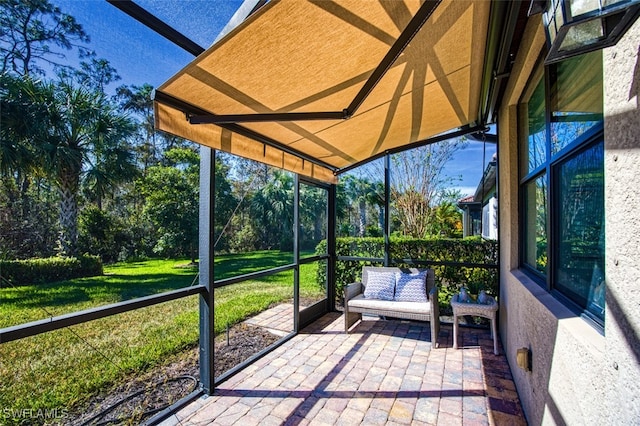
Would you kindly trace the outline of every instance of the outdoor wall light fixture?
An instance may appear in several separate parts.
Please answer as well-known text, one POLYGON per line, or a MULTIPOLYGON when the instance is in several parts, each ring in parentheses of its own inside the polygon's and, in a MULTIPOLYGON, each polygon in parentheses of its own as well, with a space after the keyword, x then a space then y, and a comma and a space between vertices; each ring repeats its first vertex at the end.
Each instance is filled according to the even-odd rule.
POLYGON ((532 369, 532 350, 526 347, 524 347, 517 349, 516 354, 516 362, 519 367, 525 371, 530 372, 532 369))
POLYGON ((532 0, 528 16, 541 13, 546 33, 549 52, 544 64, 548 64, 584 53, 601 49, 616 44, 619 40, 640 15, 640 0, 532 0))

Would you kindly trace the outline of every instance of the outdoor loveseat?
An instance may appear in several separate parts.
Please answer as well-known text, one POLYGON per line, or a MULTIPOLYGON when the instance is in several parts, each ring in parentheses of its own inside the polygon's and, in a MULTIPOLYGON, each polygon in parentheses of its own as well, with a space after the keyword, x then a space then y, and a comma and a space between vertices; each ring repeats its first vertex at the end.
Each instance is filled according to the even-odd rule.
POLYGON ((386 317, 425 321, 430 321, 432 343, 433 347, 437 347, 437 339, 439 332, 439 318, 438 291, 435 282, 434 270, 428 269, 402 268, 392 267, 378 267, 364 266, 362 273, 362 281, 349 284, 345 290, 344 306, 345 312, 345 332, 348 333, 350 328, 357 322, 362 319, 362 314, 376 315, 386 317))

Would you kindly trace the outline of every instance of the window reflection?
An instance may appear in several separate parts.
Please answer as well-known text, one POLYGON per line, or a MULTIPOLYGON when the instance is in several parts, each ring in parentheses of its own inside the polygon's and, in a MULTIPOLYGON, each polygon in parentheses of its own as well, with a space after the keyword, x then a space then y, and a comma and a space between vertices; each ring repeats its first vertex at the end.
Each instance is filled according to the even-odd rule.
POLYGON ((524 209, 521 220, 522 240, 522 262, 527 268, 538 272, 534 278, 547 289, 562 294, 561 300, 578 309, 600 326, 604 323, 605 297, 604 255, 604 175, 602 52, 593 52, 545 67, 539 64, 524 92, 519 109, 520 137, 520 165, 522 173, 521 194, 524 209))
POLYGON ((529 266, 546 275, 547 270, 547 200, 546 175, 544 174, 525 185, 525 256, 525 261, 529 266))
POLYGON ((589 54, 579 56, 553 65, 550 70, 552 78, 551 105, 551 133, 552 155, 559 153, 568 145, 590 129, 602 122, 603 113, 602 61, 600 52, 594 52, 589 54))
POLYGON ((546 140, 545 93, 544 79, 540 78, 529 98, 528 102, 524 106, 524 110, 522 116, 527 120, 524 129, 526 133, 526 154, 523 159, 524 163, 522 168, 526 175, 540 166, 546 161, 546 140))
POLYGON ((605 291, 604 268, 604 172, 603 168, 604 154, 603 141, 570 159, 559 167, 559 242, 558 253, 557 286, 566 295, 603 320, 605 291))

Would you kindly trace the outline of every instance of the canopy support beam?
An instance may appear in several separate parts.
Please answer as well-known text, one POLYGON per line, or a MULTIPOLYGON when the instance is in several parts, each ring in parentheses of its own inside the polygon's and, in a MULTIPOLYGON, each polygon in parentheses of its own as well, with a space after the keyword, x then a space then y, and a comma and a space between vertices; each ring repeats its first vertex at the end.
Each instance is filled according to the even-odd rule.
MULTIPOLYGON (((288 154, 292 155, 309 162, 335 172, 337 168, 327 163, 275 140, 247 128, 234 123, 219 123, 218 126, 254 140, 263 144, 277 149, 288 154)), ((184 112, 187 120, 191 115, 204 116, 210 114, 200 108, 158 90, 153 91, 153 100, 184 112)))
POLYGON ((441 0, 429 0, 424 3, 405 28, 380 63, 373 72, 350 104, 347 109, 349 116, 354 115, 358 109, 378 83, 397 59, 401 55, 408 45, 441 2, 441 0))
POLYGON ((335 120, 348 119, 353 116, 375 87, 426 22, 442 0, 427 0, 420 8, 402 32, 351 102, 348 107, 339 112, 279 113, 238 114, 224 115, 207 114, 188 116, 190 124, 219 124, 249 122, 309 121, 314 120, 335 120))
POLYGON ((192 115, 188 117, 190 124, 219 124, 250 122, 270 122, 293 121, 337 120, 347 119, 346 111, 340 112, 317 112, 281 113, 244 114, 220 115, 209 114, 203 115, 192 115))

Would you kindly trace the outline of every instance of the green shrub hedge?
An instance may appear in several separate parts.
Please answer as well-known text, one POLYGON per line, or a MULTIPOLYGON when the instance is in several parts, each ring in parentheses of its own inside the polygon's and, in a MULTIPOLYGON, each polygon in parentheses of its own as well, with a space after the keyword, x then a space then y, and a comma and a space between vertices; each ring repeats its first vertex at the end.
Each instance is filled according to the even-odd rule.
POLYGON ((74 278, 103 275, 103 266, 99 256, 83 255, 76 257, 62 257, 40 258, 21 260, 0 261, 0 288, 12 286, 16 286, 47 283, 66 280, 74 278))
MULTIPOLYGON (((426 239, 390 238, 390 257, 392 266, 409 267, 428 267, 434 269, 437 283, 440 289, 440 301, 443 305, 448 304, 449 300, 464 285, 474 294, 483 289, 493 296, 498 295, 498 246, 497 241, 485 240, 477 237, 460 239, 434 238, 426 239), (434 263, 427 265, 418 265, 411 262, 416 260, 434 263), (465 266, 461 264, 474 264, 479 266, 465 266)), ((384 258, 384 238, 361 238, 347 237, 336 239, 336 255, 345 257, 384 258)), ((354 261, 336 261, 336 292, 338 303, 342 303, 344 286, 352 282, 359 281, 363 265, 380 266, 380 262, 354 260, 354 261)), ((325 282, 325 270, 319 267, 317 280, 319 284, 325 282)), ((317 248, 317 254, 326 253, 326 241, 321 241, 317 248)))

